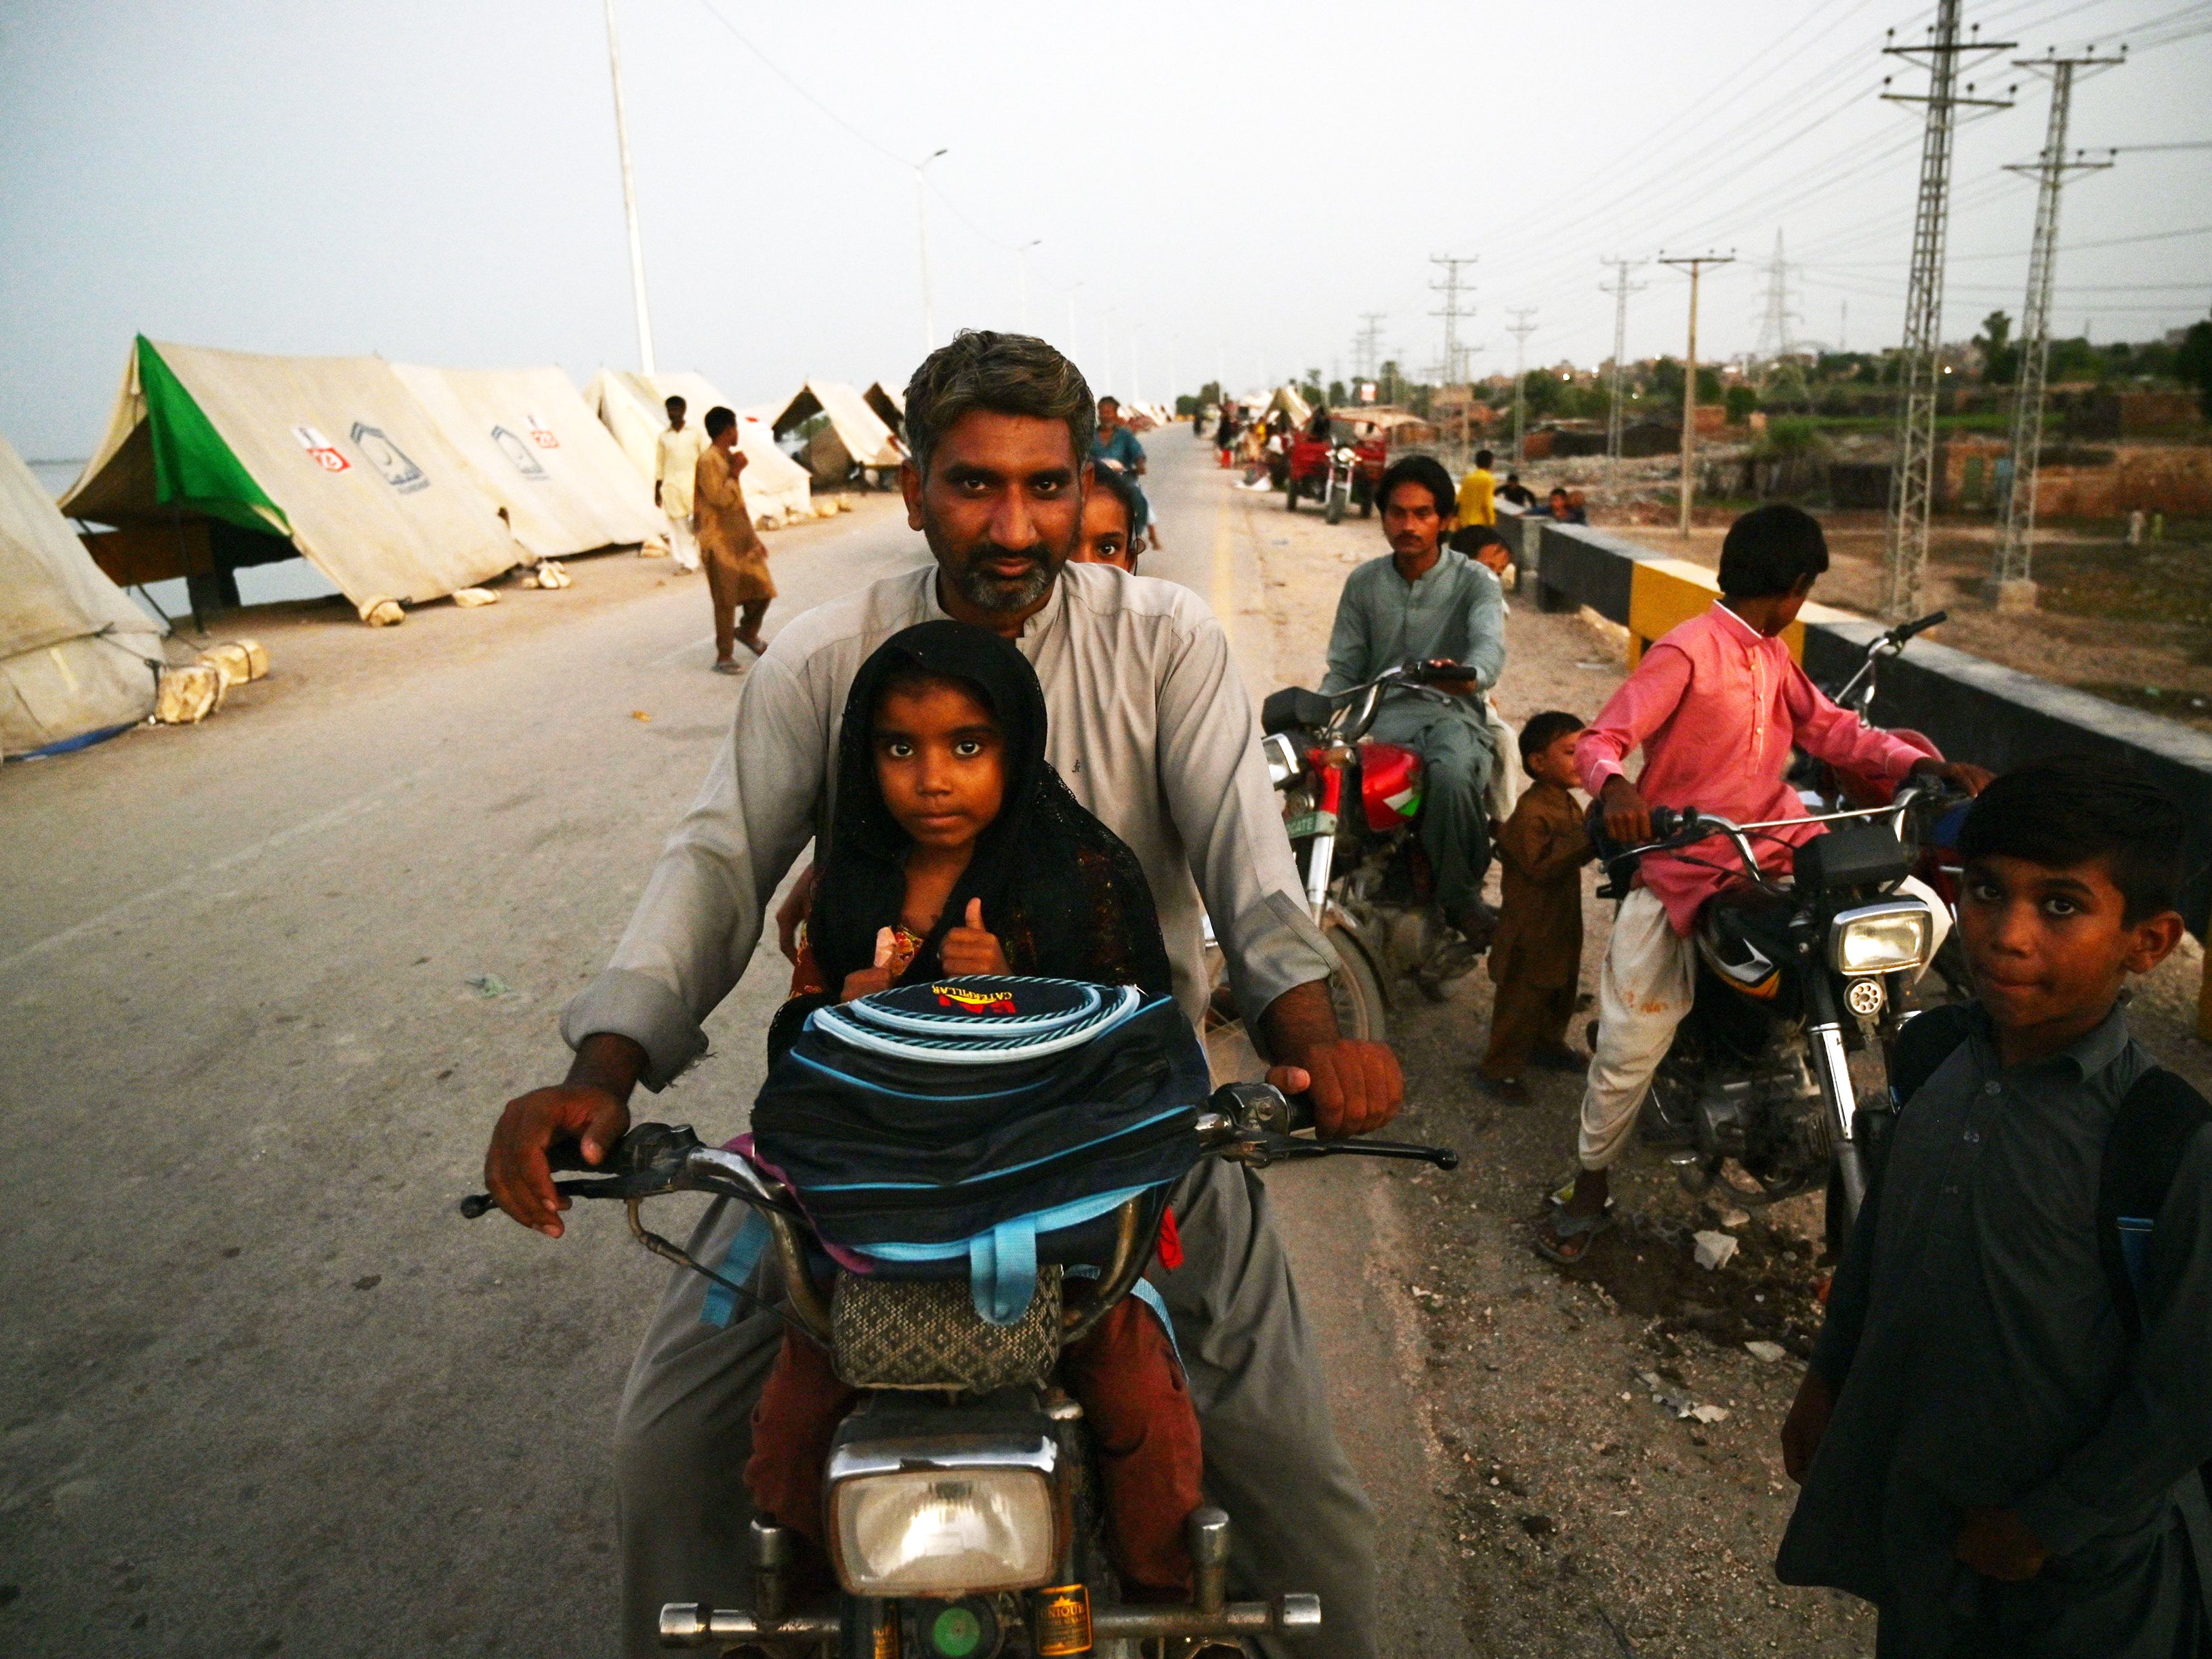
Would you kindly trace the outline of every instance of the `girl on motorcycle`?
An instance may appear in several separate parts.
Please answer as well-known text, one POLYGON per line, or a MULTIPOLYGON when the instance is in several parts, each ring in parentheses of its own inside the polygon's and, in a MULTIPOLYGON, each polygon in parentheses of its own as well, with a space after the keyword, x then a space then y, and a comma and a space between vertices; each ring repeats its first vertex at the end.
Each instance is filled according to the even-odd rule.
MULTIPOLYGON (((1074 799, 1045 758, 1046 711, 1034 670, 1009 641, 969 624, 938 620, 894 635, 859 670, 843 714, 836 811, 811 897, 790 997, 770 1028, 770 1055, 780 1058, 814 1009, 899 985, 969 975, 1026 975, 1139 986, 1158 997, 1170 994, 1170 969, 1147 884, 1133 853, 1074 799)), ((1063 1356, 1062 1379, 1085 1408, 1099 1447, 1112 1552, 1130 1595, 1179 1599, 1192 1582, 1183 1522, 1200 1501, 1199 1426, 1170 1337, 1141 1301, 1128 1297, 1063 1356)), ((746 1482, 763 1513, 820 1544, 823 1477, 831 1436, 859 1396, 839 1382, 822 1349, 788 1331, 757 1413, 746 1482)), ((1170 1212, 1160 1244, 1164 1266, 1179 1261, 1170 1212)))

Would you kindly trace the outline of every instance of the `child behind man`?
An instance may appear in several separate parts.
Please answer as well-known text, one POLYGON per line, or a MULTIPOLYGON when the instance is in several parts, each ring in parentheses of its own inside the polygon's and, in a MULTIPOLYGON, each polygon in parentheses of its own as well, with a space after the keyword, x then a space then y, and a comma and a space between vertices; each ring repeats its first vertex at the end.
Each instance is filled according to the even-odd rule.
POLYGON ((2187 823, 2163 793, 2119 768, 2082 759, 2023 767, 1988 787, 1965 821, 1959 926, 1978 1000, 1923 1014, 1899 1036, 1893 1075, 1911 1089, 1836 1275, 1823 1332, 1783 1433, 1786 1470, 1804 1486, 1776 1566, 1784 1582, 1841 1588, 1876 1604, 1883 1659, 2002 1654, 2008 1659, 2164 1659, 2203 1653, 2212 1523, 2199 1471, 2212 1447, 2212 1109, 2130 1037, 2124 988, 2176 947, 2187 823), (2125 1239, 2148 1243, 2133 1263, 2125 1239))
POLYGON ((1573 789, 1577 776, 1574 750, 1584 723, 1572 714, 1549 710, 1529 718, 1517 738, 1522 763, 1532 781, 1497 838, 1504 883, 1501 916, 1488 961, 1496 989, 1489 1048, 1477 1074, 1485 1091, 1510 1099, 1526 1096, 1522 1072, 1531 1063, 1550 1069, 1580 1072, 1584 1062, 1565 1042, 1579 983, 1583 924, 1581 867, 1595 855, 1573 789))

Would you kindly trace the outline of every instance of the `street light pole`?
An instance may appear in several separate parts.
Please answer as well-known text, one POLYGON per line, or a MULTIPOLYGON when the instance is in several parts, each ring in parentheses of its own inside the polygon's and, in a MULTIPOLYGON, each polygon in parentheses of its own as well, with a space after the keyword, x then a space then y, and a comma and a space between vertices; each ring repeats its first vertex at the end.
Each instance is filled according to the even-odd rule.
POLYGON ((945 148, 940 148, 915 164, 917 189, 917 206, 922 307, 925 332, 926 353, 933 352, 936 345, 927 228, 927 195, 926 170, 930 164, 948 152, 945 148))
POLYGON ((657 373, 649 317, 640 223, 635 196, 630 151, 627 135, 614 0, 605 0, 605 13, 615 118, 628 233, 641 369, 648 378, 657 373))
POLYGON ((1019 301, 1019 317, 1021 331, 1024 335, 1030 331, 1029 252, 1040 244, 1043 239, 1036 238, 1016 248, 1018 267, 1019 301))
POLYGON ((1697 337, 1698 287, 1703 266, 1734 262, 1734 254, 1670 257, 1661 254, 1659 263, 1687 269, 1690 276, 1689 308, 1680 483, 1680 534, 1686 538, 1691 535, 1695 439, 1696 386, 1698 370, 1697 337))

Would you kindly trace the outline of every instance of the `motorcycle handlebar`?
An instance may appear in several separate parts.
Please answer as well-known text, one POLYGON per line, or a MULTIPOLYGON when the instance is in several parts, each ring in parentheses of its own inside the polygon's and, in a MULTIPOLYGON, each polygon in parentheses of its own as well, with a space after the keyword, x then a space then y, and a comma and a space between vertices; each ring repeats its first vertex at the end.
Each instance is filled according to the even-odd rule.
POLYGON ((1924 617, 1900 624, 1891 631, 1892 636, 1899 646, 1903 645, 1922 632, 1942 623, 1948 620, 1948 611, 1941 610, 1924 617))

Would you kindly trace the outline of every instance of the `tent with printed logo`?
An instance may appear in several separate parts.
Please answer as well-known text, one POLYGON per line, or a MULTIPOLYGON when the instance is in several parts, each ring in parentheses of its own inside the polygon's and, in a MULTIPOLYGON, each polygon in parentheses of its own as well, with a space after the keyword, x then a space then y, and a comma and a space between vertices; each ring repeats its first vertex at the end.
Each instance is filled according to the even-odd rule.
POLYGON ((132 726, 152 713, 163 630, 99 569, 27 464, 0 438, 0 752, 16 757, 82 745, 132 726))
POLYGON ((488 580, 527 560, 478 473, 447 439, 389 364, 378 357, 278 357, 137 339, 106 434, 85 471, 59 504, 65 514, 124 531, 133 581, 222 573, 299 554, 321 571, 366 617, 382 602, 424 603, 488 580))
POLYGON ((606 428, 589 410, 562 370, 553 367, 513 370, 463 370, 395 363, 393 370, 451 444, 477 468, 481 481, 502 510, 515 539, 533 557, 564 557, 613 546, 634 546, 665 534, 665 520, 653 507, 651 494, 606 428))
POLYGON ((809 380, 782 409, 772 423, 775 437, 781 439, 800 432, 818 416, 823 417, 805 435, 805 460, 817 484, 842 484, 858 470, 874 474, 872 481, 884 485, 905 458, 905 447, 860 392, 845 383, 809 380))
MULTIPOLYGON (((655 472, 657 440, 666 426, 665 399, 673 395, 686 401, 687 422, 702 422, 708 410, 728 403, 704 377, 690 372, 647 376, 635 372, 603 368, 585 390, 584 398, 649 487, 655 472)), ((778 448, 767 422, 756 413, 739 413, 739 447, 748 463, 740 479, 755 524, 768 528, 815 516, 808 471, 778 448)))

